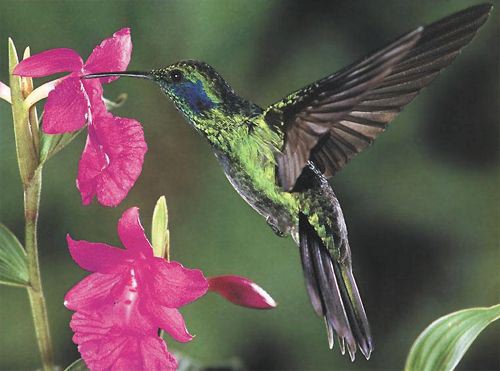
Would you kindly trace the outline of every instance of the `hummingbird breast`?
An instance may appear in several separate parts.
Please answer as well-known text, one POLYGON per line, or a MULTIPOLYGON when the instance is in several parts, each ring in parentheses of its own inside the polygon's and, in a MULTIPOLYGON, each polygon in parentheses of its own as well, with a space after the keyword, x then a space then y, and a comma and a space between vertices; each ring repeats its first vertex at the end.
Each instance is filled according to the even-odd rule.
POLYGON ((264 217, 273 230, 279 235, 286 235, 296 227, 299 208, 297 196, 287 192, 283 192, 275 183, 275 167, 273 147, 267 140, 263 140, 262 133, 257 130, 251 134, 239 136, 239 140, 233 141, 229 151, 222 151, 214 147, 214 152, 223 169, 226 176, 231 184, 243 199, 255 210, 264 217))

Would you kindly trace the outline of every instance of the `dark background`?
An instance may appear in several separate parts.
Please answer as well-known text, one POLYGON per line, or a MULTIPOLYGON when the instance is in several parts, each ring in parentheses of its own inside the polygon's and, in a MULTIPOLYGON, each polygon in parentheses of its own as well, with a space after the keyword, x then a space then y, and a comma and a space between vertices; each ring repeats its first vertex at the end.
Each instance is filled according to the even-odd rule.
MULTIPOLYGON (((41 206, 40 235, 41 264, 58 364, 65 366, 78 357, 68 326, 71 313, 62 306, 64 293, 86 274, 71 261, 64 238, 68 231, 75 238, 119 244, 115 229, 117 219, 127 207, 140 206, 145 227, 149 230, 152 209, 159 195, 166 194, 170 214, 173 258, 190 267, 202 268, 207 275, 230 273, 248 276, 266 288, 280 304, 274 311, 254 311, 237 307, 210 295, 183 309, 188 328, 197 336, 189 345, 168 340, 169 347, 209 363, 238 356, 250 369, 401 369, 412 342, 431 321, 452 311, 475 306, 488 306, 499 302, 499 187, 498 58, 499 35, 498 10, 494 10, 491 18, 461 56, 395 120, 386 133, 331 181, 344 208, 353 252, 354 268, 374 333, 376 349, 369 362, 359 356, 355 363, 328 348, 323 323, 315 316, 306 295, 297 250, 292 240, 277 238, 262 219, 246 205, 228 183, 205 141, 194 133, 156 87, 144 81, 122 79, 104 89, 110 99, 125 91, 129 101, 114 113, 142 121, 149 148, 141 177, 125 201, 116 209, 81 205, 75 182, 78 160, 84 144, 83 135, 46 165, 41 206)), ((12 37, 20 51, 30 44, 33 53, 56 47, 75 48, 85 59, 96 44, 124 26, 131 26, 134 48, 130 70, 158 68, 182 59, 199 59, 211 63, 242 95, 264 106, 308 83, 338 69, 405 32, 477 3, 473 1, 228 1, 106 1, 0 1, 0 80, 7 81, 7 37, 12 37)), ((34 369, 39 363, 26 292, 20 289, 0 287, 0 369, 34 369)), ((8 105, 0 101, 0 220, 21 237, 23 226, 22 195, 14 148, 12 122, 8 105)), ((499 369, 499 325, 488 328, 475 342, 461 364, 460 369, 499 369)))

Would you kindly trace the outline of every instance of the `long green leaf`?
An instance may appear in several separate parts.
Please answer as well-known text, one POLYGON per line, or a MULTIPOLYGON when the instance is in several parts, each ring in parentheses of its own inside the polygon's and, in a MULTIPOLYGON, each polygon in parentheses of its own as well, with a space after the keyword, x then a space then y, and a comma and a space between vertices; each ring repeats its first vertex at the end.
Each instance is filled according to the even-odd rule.
POLYGON ((80 358, 68 366, 64 371, 89 371, 84 361, 80 358))
POLYGON ((155 206, 153 214, 152 223, 152 236, 151 236, 154 255, 158 257, 165 258, 169 261, 169 241, 168 218, 168 214, 165 196, 161 196, 158 200, 155 206))
POLYGON ((0 224, 0 283, 2 284, 14 286, 27 286, 29 283, 29 279, 26 255, 22 246, 14 234, 2 224, 0 224))
POLYGON ((442 317, 434 322, 425 329, 416 340, 411 349, 405 365, 405 371, 444 371, 453 370, 463 357, 465 353, 478 335, 491 323, 500 318, 500 304, 487 308, 474 308, 458 311, 442 317))

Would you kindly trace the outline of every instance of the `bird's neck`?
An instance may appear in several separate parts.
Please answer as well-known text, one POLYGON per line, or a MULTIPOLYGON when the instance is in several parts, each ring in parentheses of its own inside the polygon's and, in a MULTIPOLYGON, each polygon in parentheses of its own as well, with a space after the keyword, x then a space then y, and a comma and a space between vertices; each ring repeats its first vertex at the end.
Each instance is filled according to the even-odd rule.
POLYGON ((256 105, 234 94, 231 96, 226 96, 223 102, 216 104, 208 109, 196 113, 194 112, 186 116, 189 122, 195 127, 197 131, 207 139, 214 148, 225 152, 230 151, 233 146, 240 138, 250 134, 254 125, 253 119, 261 113, 262 109, 256 105))

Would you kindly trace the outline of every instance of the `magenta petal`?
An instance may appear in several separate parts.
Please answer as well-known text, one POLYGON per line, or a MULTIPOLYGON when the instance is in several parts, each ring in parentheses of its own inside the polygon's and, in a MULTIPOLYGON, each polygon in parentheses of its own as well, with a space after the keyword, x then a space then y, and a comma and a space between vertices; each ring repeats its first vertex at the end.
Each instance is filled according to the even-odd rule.
POLYGON ((188 331, 181 313, 176 308, 168 308, 153 302, 149 302, 145 305, 147 313, 154 318, 154 322, 156 326, 166 331, 171 337, 180 342, 188 342, 194 338, 188 331))
POLYGON ((273 298, 262 288, 250 280, 245 277, 230 275, 209 278, 209 290, 217 293, 236 305, 257 309, 272 309, 277 305, 273 298))
POLYGON ((116 336, 108 336, 104 337, 98 337, 92 338, 78 347, 80 353, 90 371, 107 370, 119 370, 123 371, 128 370, 141 370, 139 364, 135 364, 127 357, 122 356, 122 354, 130 352, 135 352, 137 348, 135 338, 124 336, 120 337, 116 336))
POLYGON ((140 343, 140 348, 142 359, 143 370, 160 370, 173 371, 177 370, 178 365, 174 356, 168 352, 165 342, 161 338, 149 336, 150 337, 144 337, 140 343))
POLYGON ((36 77, 40 77, 62 72, 77 72, 82 68, 83 62, 80 56, 76 52, 71 49, 63 48, 58 49, 52 49, 34 55, 20 62, 14 69, 13 74, 23 76, 36 77))
POLYGON ((73 341, 79 345, 78 349, 87 366, 92 370, 175 370, 177 366, 176 360, 168 351, 164 341, 154 334, 156 330, 150 333, 149 329, 145 329, 144 333, 132 331, 128 328, 121 326, 109 316, 110 306, 106 306, 90 311, 79 311, 73 315, 70 324, 74 332, 73 341))
MULTIPOLYGON (((124 28, 113 34, 113 36, 102 41, 100 45, 95 48, 85 64, 84 69, 89 73, 125 71, 130 61, 132 49, 132 45, 129 28, 124 28)), ((100 78, 101 83, 108 83, 118 78, 116 77, 100 78)))
POLYGON ((122 276, 119 274, 111 274, 93 273, 85 278, 68 291, 65 297, 64 304, 68 309, 75 310, 80 310, 83 308, 94 308, 112 301, 114 298, 110 297, 110 293, 113 288, 121 283, 122 276))
POLYGON ((131 119, 116 117, 100 117, 95 119, 91 128, 89 125, 89 136, 79 164, 77 186, 81 194, 83 204, 86 205, 90 203, 95 195, 101 204, 107 206, 117 206, 126 196, 134 184, 141 172, 147 146, 144 139, 144 135, 140 123, 131 119))
POLYGON ((98 144, 88 136, 85 147, 79 162, 77 181, 76 179, 77 187, 81 194, 83 204, 87 205, 91 203, 96 191, 97 184, 100 179, 100 175, 103 169, 108 165, 109 161, 98 144))
POLYGON ((132 207, 125 211, 118 222, 118 234, 123 244, 127 249, 127 251, 137 256, 152 257, 153 253, 152 247, 147 238, 139 218, 139 209, 136 207, 132 207))
POLYGON ((108 370, 117 362, 123 350, 127 348, 128 338, 125 336, 119 336, 118 331, 113 331, 113 323, 107 318, 106 313, 103 313, 99 310, 91 311, 80 311, 73 314, 70 324, 70 326, 74 333, 73 340, 78 345, 78 349, 87 366, 91 370, 108 370))
POLYGON ((101 83, 96 79, 92 79, 88 80, 81 80, 90 103, 90 109, 92 118, 103 117, 113 117, 113 115, 107 111, 105 103, 103 99, 103 89, 101 83))
POLYGON ((208 288, 208 282, 201 271, 197 269, 189 269, 185 268, 180 264, 176 262, 168 262, 162 259, 155 258, 155 262, 152 267, 151 275, 142 279, 147 279, 151 289, 153 297, 160 303, 167 307, 173 308, 177 308, 195 300, 204 295, 208 288))
POLYGON ((75 131, 84 126, 88 117, 88 110, 89 102, 79 78, 77 77, 68 77, 59 83, 49 94, 44 108, 43 125, 44 132, 51 134, 56 134, 75 131))
POLYGON ((73 260, 82 268, 88 271, 105 273, 109 271, 113 268, 123 263, 125 259, 125 250, 120 249, 103 243, 94 243, 86 241, 75 241, 68 234, 67 237, 68 247, 73 260))

